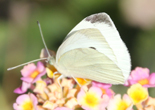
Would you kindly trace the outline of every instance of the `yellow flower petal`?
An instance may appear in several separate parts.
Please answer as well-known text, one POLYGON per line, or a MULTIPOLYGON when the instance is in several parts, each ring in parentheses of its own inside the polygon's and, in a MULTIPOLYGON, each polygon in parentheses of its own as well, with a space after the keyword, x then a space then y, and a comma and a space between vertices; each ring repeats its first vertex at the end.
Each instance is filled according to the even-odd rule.
POLYGON ((54 83, 48 86, 49 89, 52 93, 57 92, 61 92, 61 87, 56 83, 54 83))
POLYGON ((126 110, 129 106, 127 102, 123 100, 121 100, 117 106, 118 107, 117 110, 126 110))
POLYGON ((64 102, 65 104, 65 99, 63 98, 59 99, 58 100, 57 98, 56 103, 59 107, 63 106, 64 102))
POLYGON ((75 93, 77 92, 77 89, 71 89, 68 91, 67 98, 70 98, 75 97, 75 93))
POLYGON ((132 108, 133 104, 131 99, 130 98, 127 94, 124 94, 122 99, 121 100, 121 96, 122 95, 118 94, 116 95, 115 95, 113 99, 111 99, 109 103, 107 108, 109 109, 107 110, 132 110, 132 108))
POLYGON ((49 78, 53 78, 53 74, 54 75, 52 71, 48 68, 46 68, 47 75, 49 78))
MULTIPOLYGON (((46 70, 48 77, 53 78, 54 73, 53 75, 53 73, 57 71, 55 67, 53 65, 47 64, 46 70)), ((55 76, 56 78, 56 75, 55 76)))
POLYGON ((66 87, 71 88, 73 87, 73 79, 71 79, 63 78, 61 84, 62 87, 66 87))
POLYGON ((28 100, 27 102, 26 100, 22 106, 23 109, 21 110, 34 110, 34 108, 31 100, 28 100))
POLYGON ((148 102, 145 104, 150 105, 151 105, 155 107, 155 98, 149 97, 146 102, 148 102))
POLYGON ((43 107, 51 110, 52 108, 52 110, 56 107, 58 106, 54 103, 50 101, 46 101, 43 105, 43 107))
POLYGON ((46 83, 42 80, 41 79, 36 82, 36 86, 34 90, 34 92, 39 93, 44 93, 44 91, 46 87, 46 83))
POLYGON ((77 81, 81 86, 89 84, 91 81, 92 80, 80 78, 76 78, 77 81))
POLYGON ((138 110, 146 109, 144 110, 155 110, 155 98, 150 97, 148 98, 147 99, 147 100, 140 104, 138 104, 135 106, 139 109, 138 110))
POLYGON ((87 92, 84 97, 84 105, 86 105, 93 108, 94 107, 99 105, 100 98, 98 96, 97 97, 95 93, 91 92, 87 92))
POLYGON ((49 68, 52 72, 53 70, 53 73, 57 71, 57 70, 53 65, 47 64, 47 68, 49 68))
POLYGON ((129 96, 132 100, 134 104, 136 104, 140 103, 144 101, 148 98, 148 92, 146 88, 142 87, 142 84, 141 86, 138 82, 137 84, 132 85, 128 90, 127 92, 129 96))
POLYGON ((70 101, 69 99, 65 105, 67 107, 71 109, 74 109, 76 105, 78 105, 77 99, 75 98, 71 98, 70 101))
POLYGON ((56 98, 54 93, 48 93, 49 100, 52 101, 56 101, 58 99, 56 98))

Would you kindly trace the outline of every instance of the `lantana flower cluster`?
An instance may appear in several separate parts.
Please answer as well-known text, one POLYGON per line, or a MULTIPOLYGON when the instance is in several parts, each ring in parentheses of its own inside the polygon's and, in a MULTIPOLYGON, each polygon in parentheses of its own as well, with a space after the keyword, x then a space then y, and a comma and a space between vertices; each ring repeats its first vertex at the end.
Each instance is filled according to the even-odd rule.
POLYGON ((150 74, 149 69, 146 68, 136 67, 135 70, 131 71, 131 74, 128 79, 124 86, 128 86, 127 92, 123 95, 115 93, 111 88, 112 85, 110 84, 101 83, 87 79, 78 78, 72 79, 74 78, 65 78, 58 80, 58 78, 61 74, 57 72, 57 71, 52 65, 46 64, 46 65, 39 61, 36 65, 33 63, 26 65, 21 71, 21 78, 22 82, 21 86, 15 89, 13 93, 21 94, 17 98, 15 103, 13 105, 14 110, 133 110, 134 105, 138 110, 155 110, 155 98, 151 97, 148 92, 148 88, 155 87, 155 73, 150 74))

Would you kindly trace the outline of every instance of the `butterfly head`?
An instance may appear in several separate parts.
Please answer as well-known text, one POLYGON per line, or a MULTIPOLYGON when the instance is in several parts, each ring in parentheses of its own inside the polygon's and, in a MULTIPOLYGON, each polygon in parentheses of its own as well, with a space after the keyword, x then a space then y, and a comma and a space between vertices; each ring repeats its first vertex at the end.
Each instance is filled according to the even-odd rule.
POLYGON ((49 63, 51 65, 55 65, 55 55, 56 55, 54 51, 50 50, 48 50, 50 55, 49 56, 45 48, 44 47, 41 51, 40 58, 47 58, 47 63, 49 63))

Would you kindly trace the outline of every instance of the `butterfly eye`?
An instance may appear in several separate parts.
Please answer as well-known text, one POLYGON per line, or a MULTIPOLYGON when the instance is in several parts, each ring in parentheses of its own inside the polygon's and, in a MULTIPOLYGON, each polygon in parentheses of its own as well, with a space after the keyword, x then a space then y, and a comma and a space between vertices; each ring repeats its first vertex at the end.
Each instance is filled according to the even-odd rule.
POLYGON ((95 50, 97 49, 94 47, 88 47, 95 50))

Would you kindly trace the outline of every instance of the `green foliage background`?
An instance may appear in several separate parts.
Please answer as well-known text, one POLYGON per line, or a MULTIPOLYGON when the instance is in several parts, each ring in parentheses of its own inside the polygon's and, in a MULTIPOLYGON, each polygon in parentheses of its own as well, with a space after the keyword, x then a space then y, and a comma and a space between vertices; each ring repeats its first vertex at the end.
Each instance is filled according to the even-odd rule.
MULTIPOLYGON (((39 20, 42 27, 42 29, 46 43, 49 49, 56 51, 67 34, 71 29, 85 17, 95 13, 104 12, 108 13, 111 17, 115 24, 123 40, 127 46, 131 55, 132 67, 133 70, 136 66, 147 67, 149 68, 151 72, 155 72, 155 48, 154 50, 155 42, 155 28, 144 30, 138 27, 134 27, 129 25, 125 19, 122 13, 123 9, 119 6, 122 0, 29 0, 17 1, 9 0, 3 1, 0 1, 0 63, 0 110, 12 110, 12 105, 15 101, 17 95, 13 93, 13 90, 21 84, 20 78, 21 76, 20 71, 22 67, 9 71, 5 70, 9 67, 15 66, 35 59, 39 58, 40 52, 42 48, 44 48, 36 21, 39 20)), ((116 93, 125 93, 127 88, 120 86, 114 86, 113 88, 116 93)), ((150 89, 151 96, 155 96, 154 92, 155 90, 154 88, 150 89)))

